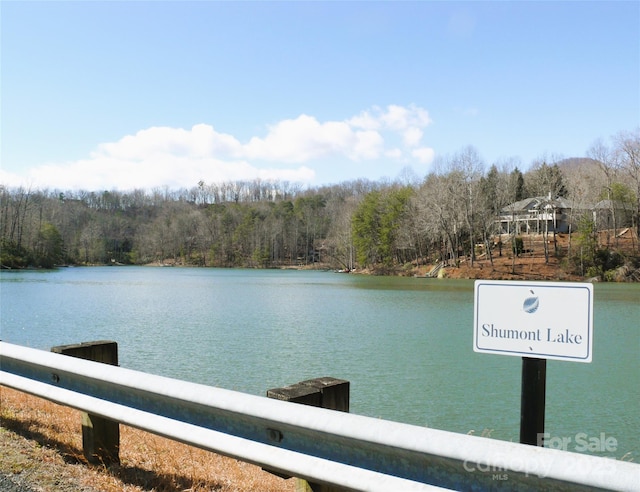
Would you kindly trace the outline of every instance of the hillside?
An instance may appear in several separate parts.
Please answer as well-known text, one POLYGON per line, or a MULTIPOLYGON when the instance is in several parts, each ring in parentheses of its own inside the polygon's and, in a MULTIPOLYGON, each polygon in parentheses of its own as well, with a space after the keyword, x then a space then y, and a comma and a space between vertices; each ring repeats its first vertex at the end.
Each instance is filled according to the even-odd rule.
MULTIPOLYGON (((543 237, 539 235, 530 235, 524 236, 524 243, 525 253, 514 259, 508 247, 503 247, 502 256, 496 251, 493 252, 493 262, 485 255, 479 255, 472 266, 468 258, 462 258, 458 266, 447 265, 441 275, 447 278, 471 279, 516 280, 574 281, 588 280, 587 278, 571 272, 568 266, 567 258, 570 239, 568 234, 557 234, 555 247, 550 235, 549 254, 548 260, 545 259, 543 237), (558 256, 553 253, 557 248, 558 256)), ((600 246, 605 247, 608 243, 611 250, 617 251, 630 258, 635 258, 636 266, 620 270, 618 281, 640 281, 640 270, 638 270, 638 241, 635 233, 632 229, 626 228, 618 232, 617 237, 613 237, 613 231, 601 231, 598 240, 600 246)), ((425 276, 434 265, 428 265, 419 268, 413 273, 417 276, 425 276)), ((508 238, 506 237, 501 240, 508 245, 508 238)), ((576 248, 575 238, 572 248, 576 248)))

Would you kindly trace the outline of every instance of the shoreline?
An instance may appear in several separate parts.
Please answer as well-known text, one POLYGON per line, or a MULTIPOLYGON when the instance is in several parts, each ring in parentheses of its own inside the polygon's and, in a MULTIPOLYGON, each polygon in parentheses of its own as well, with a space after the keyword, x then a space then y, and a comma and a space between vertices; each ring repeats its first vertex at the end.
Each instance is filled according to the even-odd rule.
MULTIPOLYGON (((438 263, 425 263, 423 259, 416 259, 403 265, 384 266, 380 265, 346 271, 344 265, 338 267, 335 262, 319 262, 307 264, 282 264, 266 266, 251 265, 219 266, 209 266, 186 263, 183 258, 166 258, 142 264, 127 265, 113 261, 102 264, 56 265, 55 268, 65 268, 99 266, 119 267, 138 266, 162 268, 171 267, 181 268, 188 267, 193 268, 311 270, 319 270, 362 275, 415 277, 419 278, 505 280, 591 282, 640 282, 640 258, 638 254, 638 241, 633 231, 627 230, 623 234, 617 235, 615 249, 611 251, 612 258, 617 255, 617 262, 606 267, 604 262, 598 269, 594 268, 584 271, 584 275, 573 273, 578 267, 569 260, 572 249, 570 235, 558 234, 553 241, 548 241, 545 254, 545 243, 539 235, 527 236, 525 243, 526 249, 514 259, 512 249, 505 247, 499 248, 490 259, 482 247, 478 244, 478 253, 471 266, 471 257, 462 256, 442 266, 438 263), (437 271, 437 275, 430 276, 431 271, 437 271)), ((599 246, 608 245, 608 231, 601 231, 597 241, 599 246)), ((34 268, 23 268, 28 271, 34 268)))
MULTIPOLYGON (((340 270, 327 264, 318 263, 314 265, 298 266, 294 265, 266 267, 246 266, 232 266, 228 267, 191 265, 178 263, 172 264, 154 262, 137 265, 128 265, 124 264, 58 265, 49 270, 55 270, 65 268, 116 267, 181 268, 230 269, 267 270, 294 270, 298 271, 313 270, 333 272, 343 274, 381 276, 399 276, 419 278, 444 280, 448 279, 469 280, 510 280, 587 282, 640 283, 640 268, 634 269, 624 266, 617 269, 612 279, 603 280, 598 277, 581 276, 567 271, 561 267, 556 265, 557 261, 551 261, 547 264, 542 263, 539 258, 519 260, 512 266, 510 259, 508 267, 504 262, 495 262, 492 267, 488 260, 476 260, 473 267, 467 265, 465 259, 459 261, 460 265, 456 267, 448 265, 441 268, 437 275, 431 276, 427 274, 437 265, 434 264, 410 268, 396 267, 378 267, 355 269, 348 271, 340 270)), ((24 268, 9 268, 10 271, 41 271, 46 269, 26 267, 24 268)))

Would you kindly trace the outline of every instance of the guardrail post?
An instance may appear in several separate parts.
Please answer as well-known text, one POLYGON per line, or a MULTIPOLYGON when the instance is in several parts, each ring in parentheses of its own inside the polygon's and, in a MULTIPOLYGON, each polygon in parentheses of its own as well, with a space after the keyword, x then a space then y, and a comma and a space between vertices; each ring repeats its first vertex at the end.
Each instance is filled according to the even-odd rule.
MULTIPOLYGON (((83 451, 86 458, 90 463, 99 464, 119 464, 119 449, 120 435, 118 422, 95 415, 82 412, 83 451)), ((113 341, 95 341, 76 344, 57 346, 51 348, 52 352, 79 358, 118 366, 118 350, 117 343, 113 341)))
MULTIPOLYGON (((280 400, 345 412, 349 412, 350 381, 328 377, 322 377, 303 381, 287 387, 271 389, 267 391, 267 397, 280 400)), ((296 492, 340 492, 344 489, 315 483, 311 483, 301 479, 296 479, 296 492)))

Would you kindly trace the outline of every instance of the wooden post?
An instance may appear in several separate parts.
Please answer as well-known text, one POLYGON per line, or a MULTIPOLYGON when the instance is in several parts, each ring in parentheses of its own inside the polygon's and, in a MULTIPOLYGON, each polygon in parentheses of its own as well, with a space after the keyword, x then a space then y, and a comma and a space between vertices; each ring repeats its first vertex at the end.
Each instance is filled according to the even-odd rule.
MULTIPOLYGON (((349 412, 350 381, 328 377, 323 377, 300 382, 290 386, 268 390, 266 395, 270 398, 340 411, 349 412)), ((321 484, 311 483, 301 479, 296 479, 296 492, 342 492, 342 489, 321 484)))
POLYGON ((523 357, 522 362, 521 414, 520 425, 520 443, 538 446, 544 446, 542 437, 544 433, 545 415, 546 383, 546 359, 542 359, 523 357))
POLYGON ((350 395, 350 382, 345 380, 338 379, 330 377, 323 377, 304 381, 298 384, 307 386, 319 389, 321 396, 321 400, 319 406, 322 408, 346 412, 349 413, 350 395))
MULTIPOLYGON (((119 464, 119 447, 120 435, 118 422, 91 414, 82 412, 83 453, 88 461, 95 464, 119 464)), ((96 341, 76 344, 51 347, 52 352, 79 358, 118 366, 118 350, 117 343, 112 341, 96 341)))
POLYGON ((350 385, 349 381, 328 377, 324 377, 303 381, 286 387, 267 390, 267 396, 270 398, 340 411, 349 412, 349 399, 350 385))

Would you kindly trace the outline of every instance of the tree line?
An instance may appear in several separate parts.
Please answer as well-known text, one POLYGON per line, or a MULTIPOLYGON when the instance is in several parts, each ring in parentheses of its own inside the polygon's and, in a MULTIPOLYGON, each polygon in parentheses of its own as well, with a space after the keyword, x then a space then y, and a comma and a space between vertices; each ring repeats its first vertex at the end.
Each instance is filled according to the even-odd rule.
MULTIPOLYGON (((487 165, 474 147, 465 147, 455 154, 437 157, 430 173, 422 179, 406 171, 399 179, 374 182, 364 179, 306 189, 296 183, 258 180, 223 183, 196 183, 193 188, 120 191, 67 191, 0 186, 0 263, 4 268, 45 267, 66 264, 134 264, 163 263, 223 267, 275 267, 321 263, 334 268, 375 267, 392 268, 447 260, 456 262, 462 255, 474 262, 478 244, 490 253, 496 244, 497 218, 504 207, 523 198, 538 196, 564 197, 580 205, 606 200, 611 204, 614 228, 625 225, 640 229, 640 131, 619 133, 608 142, 596 141, 583 159, 540 158, 524 174, 516 157, 487 165), (629 218, 615 217, 620 204, 631 212, 629 218)), ((591 238, 598 228, 585 205, 573 219, 576 231, 588 231, 591 238)), ((590 261, 596 261, 598 250, 594 245, 590 261)))

